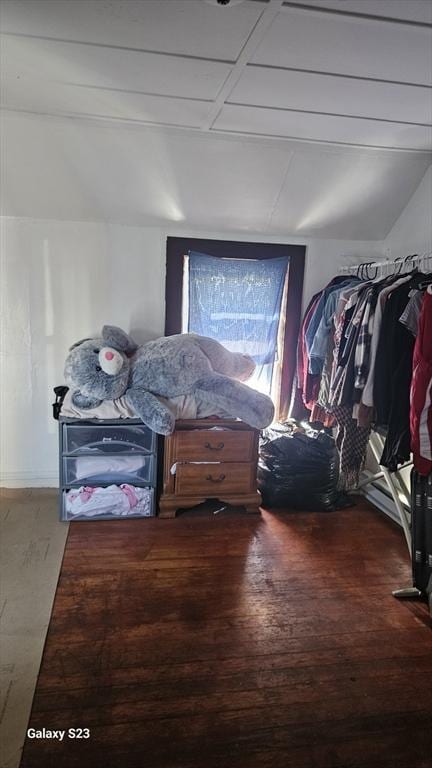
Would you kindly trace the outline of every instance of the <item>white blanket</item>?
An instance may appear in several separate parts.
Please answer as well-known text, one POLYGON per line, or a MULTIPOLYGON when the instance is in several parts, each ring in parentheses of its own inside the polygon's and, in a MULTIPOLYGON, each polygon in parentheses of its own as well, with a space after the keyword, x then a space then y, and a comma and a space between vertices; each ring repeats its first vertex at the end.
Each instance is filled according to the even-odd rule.
POLYGON ((89 456, 84 456, 80 457, 75 460, 75 479, 76 481, 94 478, 103 475, 115 474, 120 475, 136 475, 141 468, 145 466, 146 457, 141 455, 129 455, 121 456, 106 454, 107 455, 89 456))
MULTIPOLYGON (((61 416, 68 418, 83 419, 119 419, 136 418, 136 415, 127 402, 125 396, 115 400, 110 400, 103 401, 98 407, 87 409, 81 409, 75 406, 72 401, 72 393, 70 389, 66 394, 63 403, 61 411, 61 416)), ((205 405, 192 395, 184 395, 169 399, 157 398, 168 406, 175 416, 176 420, 183 419, 191 419, 204 418, 214 415, 229 418, 229 415, 224 412, 218 412, 209 405, 205 405)))

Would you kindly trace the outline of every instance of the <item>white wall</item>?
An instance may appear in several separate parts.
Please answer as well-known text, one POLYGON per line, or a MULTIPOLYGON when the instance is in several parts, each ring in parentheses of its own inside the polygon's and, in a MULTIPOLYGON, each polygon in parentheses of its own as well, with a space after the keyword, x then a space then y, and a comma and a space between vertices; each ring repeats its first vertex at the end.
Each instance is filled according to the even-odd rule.
POLYGON ((0 447, 1 465, 0 485, 16 486, 57 485, 57 425, 52 416, 53 386, 63 383, 63 364, 69 345, 79 339, 98 332, 103 324, 108 322, 122 326, 141 342, 164 333, 165 251, 167 234, 261 241, 304 243, 308 246, 304 296, 305 300, 333 275, 342 257, 373 256, 379 253, 379 244, 331 240, 303 240, 296 238, 245 237, 238 233, 197 232, 96 223, 4 218, 2 222, 1 309, 0 421, 2 426, 0 447))
POLYGON ((432 166, 430 166, 416 190, 384 241, 384 250, 391 259, 414 253, 430 253, 432 249, 432 166))
POLYGON ((75 341, 96 332, 108 321, 133 330, 140 342, 163 333, 164 313, 164 264, 161 258, 160 231, 152 229, 126 228, 99 224, 7 219, 2 221, 1 306, 1 365, 0 369, 1 481, 3 485, 49 485, 57 483, 57 426, 52 417, 53 386, 63 382, 63 364, 68 347, 75 341))

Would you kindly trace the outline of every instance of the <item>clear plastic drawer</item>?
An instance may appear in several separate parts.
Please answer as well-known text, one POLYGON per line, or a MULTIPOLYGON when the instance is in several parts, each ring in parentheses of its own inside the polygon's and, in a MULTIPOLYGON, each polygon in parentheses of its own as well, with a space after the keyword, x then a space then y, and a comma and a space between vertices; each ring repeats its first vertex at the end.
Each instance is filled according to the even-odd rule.
POLYGON ((136 488, 129 486, 127 490, 122 491, 121 487, 97 487, 90 489, 85 489, 80 495, 77 490, 62 491, 61 516, 62 521, 87 520, 119 520, 127 518, 150 517, 155 516, 155 494, 153 488, 136 488))
POLYGON ((154 448, 154 434, 144 425, 89 425, 63 424, 63 447, 64 453, 73 454, 96 454, 130 452, 151 452, 154 448))
POLYGON ((103 455, 84 455, 77 457, 63 457, 63 485, 89 485, 104 484, 108 485, 126 483, 144 483, 155 484, 156 474, 156 460, 154 455, 137 454, 119 454, 107 453, 103 455))

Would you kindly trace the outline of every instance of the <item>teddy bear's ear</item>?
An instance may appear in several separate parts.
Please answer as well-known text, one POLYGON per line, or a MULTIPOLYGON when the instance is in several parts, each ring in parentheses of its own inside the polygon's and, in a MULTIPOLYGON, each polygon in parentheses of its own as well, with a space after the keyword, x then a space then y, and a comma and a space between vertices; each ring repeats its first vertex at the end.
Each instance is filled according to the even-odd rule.
POLYGON ((121 329, 115 326, 105 325, 102 330, 102 337, 108 346, 131 355, 137 350, 138 346, 131 338, 128 334, 121 329))
POLYGON ((94 408, 101 404, 102 400, 84 395, 78 390, 75 390, 72 395, 72 401, 73 405, 80 409, 87 409, 94 408))

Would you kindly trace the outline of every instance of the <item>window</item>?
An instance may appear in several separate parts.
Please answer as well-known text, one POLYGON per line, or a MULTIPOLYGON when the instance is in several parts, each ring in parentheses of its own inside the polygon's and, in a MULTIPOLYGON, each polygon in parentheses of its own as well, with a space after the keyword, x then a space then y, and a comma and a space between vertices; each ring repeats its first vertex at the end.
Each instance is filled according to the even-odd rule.
POLYGON ((295 368, 296 350, 300 321, 305 252, 305 247, 273 244, 168 237, 167 242, 166 304, 165 335, 182 332, 188 329, 215 337, 231 349, 235 349, 234 327, 241 323, 248 328, 248 344, 254 344, 252 329, 265 328, 266 340, 255 339, 256 344, 252 355, 258 363, 260 382, 256 382, 258 388, 266 392, 269 380, 273 381, 272 394, 279 417, 287 417, 295 368), (274 269, 272 310, 263 284, 251 288, 249 299, 254 298, 249 305, 241 294, 243 289, 230 299, 232 306, 227 303, 218 309, 212 301, 213 290, 209 290, 205 267, 214 265, 215 281, 227 277, 226 272, 231 273, 232 288, 236 281, 233 276, 236 269, 239 282, 241 276, 249 275, 251 286, 264 276, 266 270, 259 262, 273 262, 268 269, 268 276, 274 269), (187 271, 191 268, 196 279, 199 274, 200 284, 191 291, 192 307, 188 305, 190 276, 187 271), (208 332, 209 324, 215 328, 217 323, 216 333, 208 332), (276 343, 268 343, 268 337, 277 338, 276 343), (210 263, 203 261, 208 258, 216 260, 210 263), (251 277, 255 270, 255 280, 251 277), (198 311, 200 303, 202 312, 198 311))
POLYGON ((255 374, 247 382, 249 386, 270 395, 276 367, 281 358, 281 351, 278 347, 278 335, 281 317, 281 307, 288 270, 289 258, 285 256, 266 260, 219 258, 191 251, 184 261, 183 308, 183 330, 214 338, 221 342, 228 349, 251 355, 256 365, 255 374))

